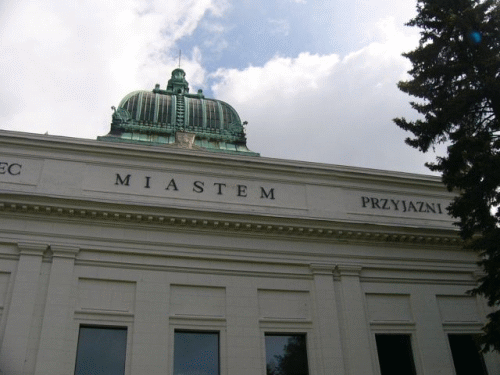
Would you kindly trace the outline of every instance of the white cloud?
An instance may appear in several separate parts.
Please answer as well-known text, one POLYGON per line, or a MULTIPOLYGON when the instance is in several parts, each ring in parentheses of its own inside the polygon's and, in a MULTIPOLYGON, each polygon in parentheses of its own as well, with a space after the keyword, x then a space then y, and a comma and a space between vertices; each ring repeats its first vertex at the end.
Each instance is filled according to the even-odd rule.
MULTIPOLYGON (((179 39, 193 33, 200 22, 206 15, 221 16, 229 5, 225 0, 122 0, 71 2, 60 0, 49 0, 37 2, 27 0, 9 3, 5 8, 0 27, 0 114, 1 128, 8 129, 94 138, 98 134, 108 133, 111 116, 111 105, 116 105, 126 93, 139 88, 151 89, 158 80, 165 86, 171 70, 176 64, 177 51, 174 45, 179 39)), ((205 71, 200 62, 199 52, 196 48, 192 51, 184 51, 183 68, 189 71, 190 84, 202 85, 205 78, 205 71)))
POLYGON ((204 47, 209 49, 213 53, 218 53, 222 51, 228 47, 229 43, 225 37, 225 33, 227 29, 225 26, 219 23, 211 22, 202 22, 200 26, 202 28, 208 33, 209 37, 204 40, 203 43, 204 47))
POLYGON ((317 89, 320 81, 331 75, 332 71, 339 61, 339 57, 335 54, 324 56, 312 55, 308 53, 302 53, 295 59, 276 56, 261 67, 250 67, 242 71, 235 69, 220 69, 211 76, 220 80, 212 88, 218 97, 229 97, 234 102, 250 102, 257 101, 264 95, 268 97, 278 96, 287 97, 295 97, 306 93, 308 89, 317 89))
MULTIPOLYGON (((392 118, 400 116, 416 117, 408 104, 409 98, 397 90, 396 82, 404 77, 410 65, 401 55, 402 50, 409 50, 417 44, 417 38, 400 31, 386 33, 385 40, 373 43, 341 59, 336 55, 315 55, 303 53, 294 58, 275 57, 260 67, 253 66, 243 70, 229 69, 219 69, 214 76, 219 80, 213 87, 215 96, 232 104, 244 120, 249 120, 248 131, 249 147, 265 156, 386 169, 410 170, 428 173, 422 165, 427 157, 404 144, 405 133, 393 125, 392 118)), ((395 30, 394 22, 387 21, 380 24, 382 28, 395 30)))
POLYGON ((273 34, 281 34, 285 36, 288 36, 290 31, 290 25, 288 21, 284 19, 268 19, 268 23, 271 25, 271 29, 270 33, 273 34))

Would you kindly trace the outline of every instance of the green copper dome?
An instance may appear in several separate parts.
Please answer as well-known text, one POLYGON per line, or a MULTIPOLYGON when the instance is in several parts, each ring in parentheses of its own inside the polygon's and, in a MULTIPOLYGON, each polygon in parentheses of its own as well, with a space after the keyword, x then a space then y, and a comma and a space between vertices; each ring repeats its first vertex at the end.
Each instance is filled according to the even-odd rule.
POLYGON ((214 151, 245 154, 259 156, 247 148, 245 132, 238 113, 228 104, 219 100, 205 98, 201 90, 196 94, 189 94, 189 85, 185 78, 185 72, 180 68, 174 70, 165 91, 161 89, 159 84, 151 91, 135 91, 125 96, 113 113, 110 133, 105 136, 98 137, 98 140, 106 141, 176 145, 176 133, 189 133, 194 134, 194 147, 214 151))

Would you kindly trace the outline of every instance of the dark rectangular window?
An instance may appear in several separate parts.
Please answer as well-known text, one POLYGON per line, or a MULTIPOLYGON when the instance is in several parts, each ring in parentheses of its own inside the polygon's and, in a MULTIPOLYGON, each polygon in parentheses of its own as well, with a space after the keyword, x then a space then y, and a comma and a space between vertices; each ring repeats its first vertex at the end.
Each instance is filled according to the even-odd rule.
POLYGON ((75 375, 123 375, 125 372, 125 363, 127 339, 127 328, 97 327, 99 326, 81 326, 79 332, 75 370, 75 375))
POLYGON ((416 373, 411 344, 411 339, 410 335, 402 334, 376 334, 375 337, 381 373, 381 375, 399 375, 403 374, 408 375, 416 375, 416 373))
POLYGON ((456 373, 456 375, 467 375, 471 374, 478 375, 487 375, 487 373, 482 355, 479 351, 480 350, 475 340, 474 335, 466 334, 449 334, 448 337, 452 354, 453 361, 456 373))
POLYGON ((174 375, 219 375, 219 332, 204 332, 176 331, 174 335, 174 375))
POLYGON ((266 363, 266 375, 309 375, 306 344, 306 335, 302 334, 265 334, 266 363))

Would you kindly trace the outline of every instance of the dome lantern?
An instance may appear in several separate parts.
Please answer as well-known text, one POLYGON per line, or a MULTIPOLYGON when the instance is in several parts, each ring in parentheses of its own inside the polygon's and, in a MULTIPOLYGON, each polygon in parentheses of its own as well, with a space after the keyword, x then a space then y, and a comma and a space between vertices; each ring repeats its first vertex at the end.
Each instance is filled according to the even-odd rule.
POLYGON ((172 71, 171 77, 168 82, 167 87, 167 93, 176 94, 185 94, 189 93, 189 85, 185 78, 185 73, 182 69, 178 68, 172 71))

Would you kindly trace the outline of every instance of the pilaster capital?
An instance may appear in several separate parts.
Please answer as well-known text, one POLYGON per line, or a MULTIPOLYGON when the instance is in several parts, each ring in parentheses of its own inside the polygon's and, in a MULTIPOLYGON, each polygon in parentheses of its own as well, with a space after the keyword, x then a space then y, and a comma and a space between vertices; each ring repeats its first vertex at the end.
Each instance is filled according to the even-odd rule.
POLYGON ((47 250, 48 246, 48 244, 41 243, 35 242, 18 242, 17 245, 21 255, 27 255, 42 256, 45 251, 47 250))
POLYGON ((360 265, 342 264, 337 266, 338 271, 341 277, 344 276, 355 276, 359 277, 361 272, 362 268, 360 265))
POLYGON ((54 257, 74 259, 77 255, 81 248, 74 246, 62 244, 53 244, 55 245, 50 245, 50 248, 54 257))
POLYGON ((335 264, 323 263, 310 263, 309 266, 313 275, 320 275, 333 276, 333 273, 336 267, 336 265, 335 264))

